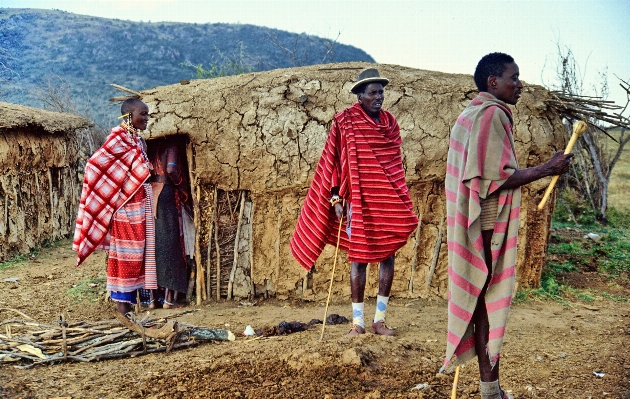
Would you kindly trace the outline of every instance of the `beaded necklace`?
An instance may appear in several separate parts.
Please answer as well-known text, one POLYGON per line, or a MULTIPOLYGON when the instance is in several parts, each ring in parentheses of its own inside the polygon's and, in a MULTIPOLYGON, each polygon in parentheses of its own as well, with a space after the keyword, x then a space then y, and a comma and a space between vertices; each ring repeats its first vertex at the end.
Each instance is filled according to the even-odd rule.
POLYGON ((153 167, 150 161, 140 138, 137 133, 137 130, 126 117, 121 124, 121 125, 126 131, 129 137, 140 150, 141 153, 146 164, 150 170, 153 170, 153 167))

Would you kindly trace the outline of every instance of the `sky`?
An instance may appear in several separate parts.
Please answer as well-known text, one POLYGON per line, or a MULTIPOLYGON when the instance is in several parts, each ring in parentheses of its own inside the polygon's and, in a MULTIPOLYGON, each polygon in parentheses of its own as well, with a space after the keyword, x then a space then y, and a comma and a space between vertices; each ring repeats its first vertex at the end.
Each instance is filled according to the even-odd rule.
POLYGON ((487 53, 499 51, 512 55, 519 66, 521 79, 529 83, 553 85, 559 49, 572 51, 579 66, 586 94, 595 95, 591 87, 601 87, 601 74, 607 74, 610 93, 608 98, 624 106, 626 97, 615 75, 630 82, 630 0, 557 0, 553 1, 519 0, 488 1, 476 0, 379 0, 290 0, 82 0, 0 0, 0 7, 58 9, 79 14, 146 22, 229 23, 250 24, 321 36, 363 49, 379 63, 403 65, 409 67, 447 72, 472 74, 479 59, 487 53))

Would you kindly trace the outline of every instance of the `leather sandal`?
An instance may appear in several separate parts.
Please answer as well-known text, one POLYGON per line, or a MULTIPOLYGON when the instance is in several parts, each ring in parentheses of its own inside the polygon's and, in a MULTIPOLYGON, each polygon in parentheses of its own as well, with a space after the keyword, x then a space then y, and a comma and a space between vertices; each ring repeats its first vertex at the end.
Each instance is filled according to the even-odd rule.
POLYGON ((365 328, 359 325, 353 324, 350 330, 345 336, 346 337, 356 337, 362 334, 365 334, 365 328))
POLYGON ((392 330, 386 325, 384 320, 380 320, 372 324, 371 331, 372 329, 372 333, 380 335, 389 336, 393 336, 395 335, 393 330, 392 330))

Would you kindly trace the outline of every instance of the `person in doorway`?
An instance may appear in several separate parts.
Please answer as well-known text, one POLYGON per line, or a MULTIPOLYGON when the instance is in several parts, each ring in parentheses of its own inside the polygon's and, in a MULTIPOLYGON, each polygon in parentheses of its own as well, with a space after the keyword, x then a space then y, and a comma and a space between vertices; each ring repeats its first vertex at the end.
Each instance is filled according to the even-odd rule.
POLYGON ((499 359, 515 281, 515 269, 521 195, 521 186, 545 177, 567 173, 572 155, 557 152, 546 164, 519 170, 514 143, 512 111, 508 105, 516 105, 524 87, 519 79, 519 68, 511 56, 501 53, 491 53, 480 59, 473 76, 479 93, 462 112, 451 132, 446 171, 447 227, 449 285, 448 330, 446 357, 443 370, 478 357, 482 399, 511 398, 499 386, 499 359))
POLYGON ((336 245, 340 219, 346 228, 341 232, 340 248, 347 252, 351 265, 350 277, 353 315, 353 325, 347 336, 353 337, 365 333, 364 308, 364 297, 367 263, 380 262, 379 285, 375 316, 370 330, 376 334, 391 336, 395 333, 384 323, 394 274, 394 255, 405 243, 418 224, 406 183, 401 152, 401 139, 397 122, 393 115, 382 108, 384 97, 384 88, 390 80, 380 76, 378 70, 370 68, 360 72, 350 91, 358 97, 355 104, 335 115, 331 128, 296 226, 290 245, 293 256, 305 269, 310 270, 322 251, 326 243, 336 245))
MULTIPOLYGON (((188 269, 184 244, 183 213, 188 197, 181 161, 175 143, 157 139, 149 152, 149 157, 154 168, 151 183, 155 199, 154 204, 156 247, 157 285, 164 289, 163 307, 167 309, 182 307, 183 303, 178 302, 178 293, 185 294, 188 288, 188 269)), ((150 308, 157 307, 157 291, 151 291, 150 308)))
POLYGON ((81 264, 95 249, 108 250, 107 280, 106 287, 111 297, 117 304, 118 312, 125 314, 131 311, 131 305, 136 304, 137 290, 143 288, 150 289, 157 288, 156 278, 154 233, 152 206, 152 189, 147 181, 150 177, 152 166, 146 154, 146 143, 137 133, 147 127, 149 111, 147 105, 139 99, 131 98, 124 101, 121 107, 123 121, 120 126, 113 128, 102 147, 94 153, 87 162, 73 241, 73 248, 78 254, 77 265, 81 264))

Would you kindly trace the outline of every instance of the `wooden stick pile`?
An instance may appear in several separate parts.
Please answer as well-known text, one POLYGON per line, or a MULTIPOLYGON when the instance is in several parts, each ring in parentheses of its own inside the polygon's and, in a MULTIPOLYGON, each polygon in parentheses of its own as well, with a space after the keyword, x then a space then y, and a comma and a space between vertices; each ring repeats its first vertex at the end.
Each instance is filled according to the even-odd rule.
POLYGON ((607 101, 600 97, 596 97, 572 95, 558 91, 551 91, 554 98, 547 100, 548 104, 564 117, 572 121, 579 120, 585 120, 590 124, 595 121, 605 122, 615 126, 621 127, 630 128, 630 120, 622 114, 625 108, 615 104, 613 101, 607 101))
POLYGON ((0 365, 7 363, 17 362, 16 368, 27 369, 36 365, 57 363, 67 361, 91 362, 100 360, 139 356, 150 353, 165 352, 194 345, 201 341, 218 340, 235 340, 234 334, 229 331, 196 326, 180 323, 171 319, 195 311, 190 310, 160 318, 151 318, 138 319, 131 315, 131 319, 117 314, 117 319, 94 322, 80 322, 68 323, 62 315, 56 326, 39 323, 20 312, 15 311, 26 319, 10 319, 0 322, 0 331, 4 330, 4 334, 0 334, 0 365))

